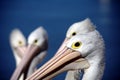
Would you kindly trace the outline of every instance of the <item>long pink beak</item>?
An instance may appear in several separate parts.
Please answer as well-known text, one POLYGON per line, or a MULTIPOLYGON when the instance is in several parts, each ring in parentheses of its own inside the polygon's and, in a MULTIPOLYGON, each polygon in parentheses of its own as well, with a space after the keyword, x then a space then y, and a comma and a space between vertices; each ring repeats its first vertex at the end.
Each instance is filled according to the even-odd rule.
POLYGON ((22 59, 22 60, 14 72, 11 78, 11 80, 18 80, 21 74, 27 70, 27 66, 28 68, 33 58, 39 53, 40 49, 38 46, 30 45, 29 45, 22 59))
POLYGON ((22 47, 18 47, 16 48, 17 52, 17 55, 22 59, 25 54, 25 52, 27 49, 27 47, 25 46, 20 46, 22 47))
POLYGON ((61 48, 60 47, 60 51, 57 52, 57 55, 56 55, 45 64, 34 73, 29 77, 25 80, 41 80, 48 76, 52 73, 56 71, 55 70, 60 68, 66 64, 70 63, 71 61, 75 61, 77 59, 81 57, 81 56, 80 52, 74 51, 70 49, 69 49, 66 47, 63 48, 65 49, 61 48))
POLYGON ((62 51, 65 47, 67 43, 67 41, 70 39, 66 38, 65 38, 62 44, 58 50, 55 55, 56 55, 62 51))

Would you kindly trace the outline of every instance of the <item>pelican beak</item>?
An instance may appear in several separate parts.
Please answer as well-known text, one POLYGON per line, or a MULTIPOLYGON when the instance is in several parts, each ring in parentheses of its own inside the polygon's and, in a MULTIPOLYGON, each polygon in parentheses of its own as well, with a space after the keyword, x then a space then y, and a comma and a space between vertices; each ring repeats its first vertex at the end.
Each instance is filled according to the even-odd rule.
POLYGON ((27 48, 27 46, 20 46, 22 47, 17 47, 16 50, 18 52, 18 56, 21 58, 23 58, 25 52, 27 48))
POLYGON ((14 72, 11 78, 11 80, 18 80, 21 75, 21 73, 25 72, 25 70, 26 72, 32 60, 40 51, 41 50, 40 47, 33 45, 28 45, 28 46, 24 55, 20 63, 14 72))
POLYGON ((75 51, 66 47, 65 46, 63 50, 61 50, 62 48, 59 49, 62 51, 58 51, 57 55, 56 55, 45 64, 34 73, 29 77, 28 76, 27 80, 42 80, 53 73, 57 70, 60 69, 66 65, 74 61, 79 58, 81 58, 81 56, 80 52, 75 51))
POLYGON ((62 44, 58 50, 55 55, 57 55, 57 54, 61 52, 59 51, 62 51, 65 47, 67 43, 67 42, 69 39, 70 38, 65 38, 62 44))

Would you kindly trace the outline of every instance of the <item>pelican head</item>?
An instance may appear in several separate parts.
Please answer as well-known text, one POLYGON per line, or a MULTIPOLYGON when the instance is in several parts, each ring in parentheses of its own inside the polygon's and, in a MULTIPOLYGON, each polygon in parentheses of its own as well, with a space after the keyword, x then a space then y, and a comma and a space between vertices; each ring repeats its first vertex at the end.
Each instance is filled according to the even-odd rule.
POLYGON ((39 27, 31 33, 28 38, 28 46, 24 56, 23 57, 22 61, 21 62, 13 74, 13 77, 12 75, 11 80, 16 80, 20 77, 21 73, 27 70, 33 58, 39 54, 41 52, 45 50, 47 50, 48 46, 48 42, 47 44, 48 38, 47 33, 43 27, 39 27))
POLYGON ((80 22, 77 22, 71 25, 66 34, 67 39, 68 38, 72 38, 70 37, 74 36, 78 34, 82 34, 94 31, 95 29, 94 25, 92 24, 90 19, 88 18, 80 22))
POLYGON ((26 40, 22 33, 19 29, 15 29, 11 32, 10 37, 10 44, 12 48, 16 61, 16 65, 18 65, 20 62, 24 54, 26 47, 26 40))
POLYGON ((67 67, 67 69, 66 68, 65 66, 69 65, 69 64, 75 62, 73 63, 77 63, 77 60, 83 58, 87 58, 85 57, 91 56, 91 58, 95 57, 95 56, 100 54, 98 53, 99 54, 95 53, 97 54, 92 54, 93 52, 99 49, 103 49, 103 42, 100 36, 98 35, 100 34, 94 34, 98 32, 94 31, 95 32, 91 32, 88 34, 89 33, 78 35, 77 35, 73 37, 68 41, 67 42, 65 47, 56 54, 58 55, 56 55, 45 64, 39 69, 29 77, 28 78, 27 80, 40 80, 44 79, 46 80, 46 78, 53 74, 58 72, 59 70, 59 74, 61 69, 62 71, 64 67, 67 70, 71 70, 69 69, 73 69, 75 70, 80 68, 74 65, 71 65, 73 67, 67 67))
POLYGON ((61 48, 59 48, 58 52, 64 48, 66 44, 66 42, 74 36, 76 35, 83 34, 91 32, 95 30, 95 27, 89 18, 86 18, 85 20, 78 22, 75 23, 71 25, 67 31, 66 36, 66 37, 63 42, 61 48))
MULTIPOLYGON (((38 28, 30 34, 30 36, 28 37, 28 53, 32 53, 33 54, 33 53, 38 53, 44 50, 47 50, 48 47, 48 43, 47 42, 48 40, 47 32, 44 29, 43 27, 40 27, 38 28)), ((35 55, 35 54, 34 55, 35 55)), ((37 54, 36 55, 37 55, 37 54)))

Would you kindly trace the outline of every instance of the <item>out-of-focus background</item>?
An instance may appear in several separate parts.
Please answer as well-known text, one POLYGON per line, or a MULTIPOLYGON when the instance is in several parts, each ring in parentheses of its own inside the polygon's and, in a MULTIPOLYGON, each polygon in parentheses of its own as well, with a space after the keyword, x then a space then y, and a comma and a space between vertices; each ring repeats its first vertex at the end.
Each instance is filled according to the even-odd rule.
MULTIPOLYGON (((102 35, 105 41, 106 47, 106 65, 105 72, 103 78, 103 80, 120 80, 119 78, 120 74, 120 38, 119 38, 120 17, 119 1, 113 0, 0 0, 0 37, 1 35, 0 42, 0 80, 9 80, 15 68, 15 62, 9 42, 9 36, 11 31, 15 28, 19 28, 27 38, 30 33, 35 29, 40 26, 42 26, 47 30, 49 37, 49 46, 48 53, 42 64, 44 63, 51 58, 59 47, 63 40, 65 36, 66 32, 70 25, 76 22, 84 20, 84 19, 89 17, 92 21, 97 27, 97 29, 102 35)), ((54 80, 64 80, 65 76, 66 73, 62 73, 53 79, 54 80)))

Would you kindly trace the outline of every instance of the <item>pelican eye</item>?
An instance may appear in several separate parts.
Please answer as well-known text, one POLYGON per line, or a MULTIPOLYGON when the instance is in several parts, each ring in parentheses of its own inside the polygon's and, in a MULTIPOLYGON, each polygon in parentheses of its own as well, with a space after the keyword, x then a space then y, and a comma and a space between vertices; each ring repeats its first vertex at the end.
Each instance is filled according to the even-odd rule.
POLYGON ((81 42, 76 42, 72 44, 72 48, 74 49, 78 49, 82 44, 81 42))
POLYGON ((35 38, 34 43, 37 43, 39 41, 36 39, 35 38))
POLYGON ((20 44, 18 45, 22 45, 22 41, 17 42, 20 44))
POLYGON ((72 36, 75 36, 76 34, 76 32, 74 32, 73 31, 72 36))

